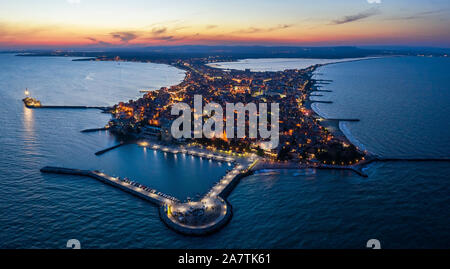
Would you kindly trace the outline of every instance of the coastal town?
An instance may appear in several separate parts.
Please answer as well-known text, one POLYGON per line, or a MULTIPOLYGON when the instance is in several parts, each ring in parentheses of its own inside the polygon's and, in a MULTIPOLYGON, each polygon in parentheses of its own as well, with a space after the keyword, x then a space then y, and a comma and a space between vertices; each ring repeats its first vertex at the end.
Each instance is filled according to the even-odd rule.
MULTIPOLYGON (((214 63, 221 59, 208 57, 199 59, 179 60, 169 63, 185 71, 185 78, 180 84, 146 92, 142 98, 119 103, 113 107, 111 111, 113 118, 108 124, 109 129, 116 134, 135 137, 143 139, 156 137, 164 143, 193 144, 212 150, 246 155, 252 153, 275 162, 293 162, 307 164, 336 165, 344 166, 357 164, 365 159, 365 153, 353 145, 343 136, 337 136, 321 125, 322 119, 311 110, 309 98, 310 94, 314 89, 316 81, 312 77, 317 65, 301 70, 288 70, 276 72, 252 72, 248 70, 224 70, 212 67, 214 63), (230 138, 225 133, 221 139, 194 138, 190 139, 174 139, 171 133, 171 124, 175 118, 171 113, 171 106, 179 102, 183 102, 193 107, 194 95, 202 95, 204 103, 214 102, 224 107, 228 103, 280 103, 279 134, 279 145, 273 149, 263 149, 260 145, 261 138, 230 138)), ((248 133, 250 115, 246 113, 246 133, 248 133)), ((203 115, 203 120, 207 119, 207 115, 203 115)))
MULTIPOLYGON (((63 106, 67 108, 96 108, 113 116, 104 128, 82 130, 86 132, 108 130, 121 139, 121 143, 95 153, 99 155, 128 143, 136 143, 141 147, 147 148, 166 153, 190 155, 226 163, 233 167, 205 194, 195 199, 180 201, 176 198, 126 178, 123 179, 109 176, 102 172, 54 167, 44 167, 40 172, 88 176, 138 196, 159 206, 161 219, 170 228, 181 233, 191 235, 204 235, 216 231, 225 225, 231 217, 231 208, 225 199, 241 178, 263 169, 296 169, 309 168, 351 170, 364 177, 368 176, 360 170, 362 164, 371 162, 368 153, 359 149, 348 141, 330 122, 338 123, 341 119, 323 119, 311 109, 311 92, 320 92, 318 84, 328 82, 315 80, 312 75, 319 65, 314 65, 305 69, 298 69, 273 72, 253 72, 249 70, 223 70, 215 67, 216 62, 223 60, 219 57, 179 59, 167 63, 185 71, 185 78, 180 84, 155 90, 141 90, 143 97, 109 107, 63 106), (214 103, 224 107, 231 103, 242 103, 244 108, 248 104, 278 104, 279 111, 275 112, 278 116, 278 144, 273 148, 262 147, 264 139, 260 133, 255 137, 250 135, 250 130, 255 124, 253 120, 262 113, 250 109, 234 110, 231 115, 232 126, 238 123, 238 130, 232 130, 239 132, 239 119, 245 132, 244 137, 224 132, 211 138, 193 136, 176 138, 172 132, 172 125, 177 115, 173 115, 171 110, 173 106, 181 102, 187 105, 192 112, 195 120, 196 100, 200 97, 203 104, 214 103)), ((27 89, 26 98, 22 100, 27 108, 61 108, 62 106, 44 106, 37 100, 31 97, 27 89)), ((213 117, 202 109, 201 113, 196 115, 204 122, 213 117)), ((273 128, 273 116, 265 121, 267 129, 273 128)), ((220 115, 224 123, 230 124, 230 120, 228 116, 220 115)), ((101 59, 121 61, 117 56, 113 59, 101 59)))

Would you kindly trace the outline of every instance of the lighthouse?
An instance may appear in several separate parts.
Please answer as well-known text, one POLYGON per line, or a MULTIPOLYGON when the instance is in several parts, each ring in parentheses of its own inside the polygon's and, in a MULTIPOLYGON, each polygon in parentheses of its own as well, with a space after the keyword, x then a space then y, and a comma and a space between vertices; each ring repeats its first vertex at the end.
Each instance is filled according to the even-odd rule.
POLYGON ((26 97, 23 99, 22 100, 24 103, 26 107, 31 108, 41 107, 41 105, 40 101, 37 100, 31 97, 30 98, 30 93, 28 89, 26 87, 25 94, 26 97))

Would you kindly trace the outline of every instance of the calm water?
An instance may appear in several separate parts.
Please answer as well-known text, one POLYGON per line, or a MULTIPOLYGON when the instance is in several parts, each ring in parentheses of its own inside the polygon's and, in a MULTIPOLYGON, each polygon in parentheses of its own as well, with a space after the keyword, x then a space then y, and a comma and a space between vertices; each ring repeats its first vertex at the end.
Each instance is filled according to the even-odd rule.
POLYGON ((332 84, 322 85, 321 89, 332 90, 332 93, 320 92, 323 97, 313 97, 317 100, 333 100, 333 105, 316 103, 312 106, 321 116, 337 118, 359 118, 362 122, 341 124, 341 128, 353 142, 384 157, 413 158, 450 158, 450 129, 447 124, 450 120, 450 77, 448 73, 450 66, 450 58, 443 58, 402 57, 378 59, 348 63, 335 64, 322 67, 317 72, 315 77, 333 80, 332 84))
MULTIPOLYGON (((450 248, 450 189, 449 180, 450 168, 448 163, 379 163, 367 167, 368 178, 362 178, 350 172, 336 171, 266 171, 242 180, 229 198, 234 214, 230 223, 222 230, 208 237, 195 238, 179 235, 171 231, 159 220, 157 208, 132 196, 88 178, 39 174, 39 168, 45 165, 59 165, 91 169, 102 169, 110 173, 138 179, 148 185, 179 197, 205 191, 226 169, 226 165, 159 153, 133 146, 125 146, 98 157, 92 153, 116 142, 107 132, 85 134, 79 133, 81 129, 102 126, 110 116, 95 111, 63 110, 27 110, 21 103, 23 88, 30 87, 33 95, 50 104, 109 104, 136 97, 138 87, 157 87, 178 83, 183 77, 183 72, 163 65, 123 63, 73 62, 66 58, 29 58, 0 55, 0 117, 2 124, 0 131, 0 148, 2 156, 0 160, 0 248, 64 248, 68 238, 80 239, 83 248, 364 248, 368 239, 378 238, 384 248, 450 248), (90 71, 94 73, 93 80, 86 79, 90 71), (129 74, 117 80, 119 72, 129 74), (57 77, 53 76, 55 70, 61 70, 57 77), (26 72, 20 70, 39 70, 26 72)), ((358 124, 347 126, 348 132, 368 149, 385 156, 406 152, 412 156, 448 155, 448 129, 441 104, 450 101, 448 83, 435 77, 449 69, 449 60, 392 58, 339 64, 324 67, 318 72, 322 79, 333 79, 333 96, 323 97, 337 102, 332 105, 318 107, 321 113, 335 117, 347 116, 350 108, 338 108, 341 100, 356 104, 378 89, 380 75, 387 80, 405 76, 405 69, 412 70, 410 85, 421 85, 420 81, 433 79, 432 88, 433 94, 425 95, 432 113, 426 114, 416 106, 405 105, 400 109, 392 108, 389 117, 421 116, 419 120, 403 123, 397 128, 383 117, 375 121, 381 107, 385 108, 385 99, 375 99, 376 105, 354 106, 351 116, 363 119, 358 124), (365 82, 354 89, 355 80, 347 79, 348 73, 356 74, 367 68, 365 82), (375 120, 366 129, 358 127, 366 119, 375 120), (416 124, 438 129, 420 132, 416 124), (347 99, 347 91, 361 91, 353 96, 355 101, 347 99), (427 115, 439 118, 442 124, 437 126, 427 115), (421 149, 413 152, 409 150, 416 142, 421 149), (427 142, 423 142, 424 132, 429 134, 427 142), (420 77, 412 72, 420 67, 420 77), (338 82, 342 76, 348 82, 338 82), (407 139, 398 133, 408 133, 407 139)), ((390 87, 396 83, 386 83, 384 91, 391 93, 390 98, 424 100, 423 87, 390 87)))
POLYGON ((231 69, 242 70, 249 69, 254 72, 269 71, 278 71, 290 69, 302 69, 307 68, 313 65, 320 64, 324 64, 335 63, 358 60, 362 58, 333 59, 318 59, 296 58, 272 58, 270 59, 244 59, 233 62, 220 62, 209 64, 210 66, 225 69, 231 69))

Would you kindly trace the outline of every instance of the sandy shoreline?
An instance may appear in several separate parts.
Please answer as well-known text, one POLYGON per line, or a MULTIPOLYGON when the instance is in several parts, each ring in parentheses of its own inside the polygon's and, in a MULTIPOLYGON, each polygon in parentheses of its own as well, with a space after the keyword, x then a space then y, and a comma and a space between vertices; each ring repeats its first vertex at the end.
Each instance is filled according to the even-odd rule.
POLYGON ((287 70, 292 69, 297 69, 301 70, 309 68, 316 65, 322 66, 326 65, 343 63, 359 61, 375 59, 384 58, 389 56, 373 56, 369 57, 347 58, 336 59, 314 58, 252 58, 232 60, 225 62, 219 62, 209 63, 205 66, 225 70, 238 70, 242 71, 247 68, 251 70, 251 72, 274 72, 287 70), (282 63, 289 63, 296 62, 300 66, 293 67, 289 67, 282 70, 255 70, 255 68, 248 67, 244 65, 252 65, 263 64, 263 65, 268 63, 267 61, 271 62, 278 61, 282 63), (233 68, 233 66, 228 66, 234 64, 240 64, 243 66, 233 68))

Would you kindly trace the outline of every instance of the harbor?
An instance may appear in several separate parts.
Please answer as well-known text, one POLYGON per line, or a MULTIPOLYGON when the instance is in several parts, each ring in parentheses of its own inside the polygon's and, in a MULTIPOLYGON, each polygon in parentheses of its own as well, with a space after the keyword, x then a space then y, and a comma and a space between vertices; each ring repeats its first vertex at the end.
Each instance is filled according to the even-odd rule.
POLYGON ((220 229, 231 219, 232 213, 232 207, 225 199, 231 192, 241 179, 253 173, 253 169, 260 159, 254 156, 247 158, 236 158, 214 153, 209 153, 205 150, 192 148, 184 149, 162 145, 145 141, 141 141, 137 145, 147 148, 173 154, 183 154, 190 155, 217 161, 233 163, 234 167, 228 173, 218 180, 206 194, 196 201, 189 200, 182 203, 179 199, 128 179, 110 176, 103 172, 47 166, 41 169, 42 173, 70 175, 89 177, 112 186, 152 203, 154 205, 159 207, 159 214, 162 221, 170 228, 179 233, 198 236, 212 233, 220 229))

